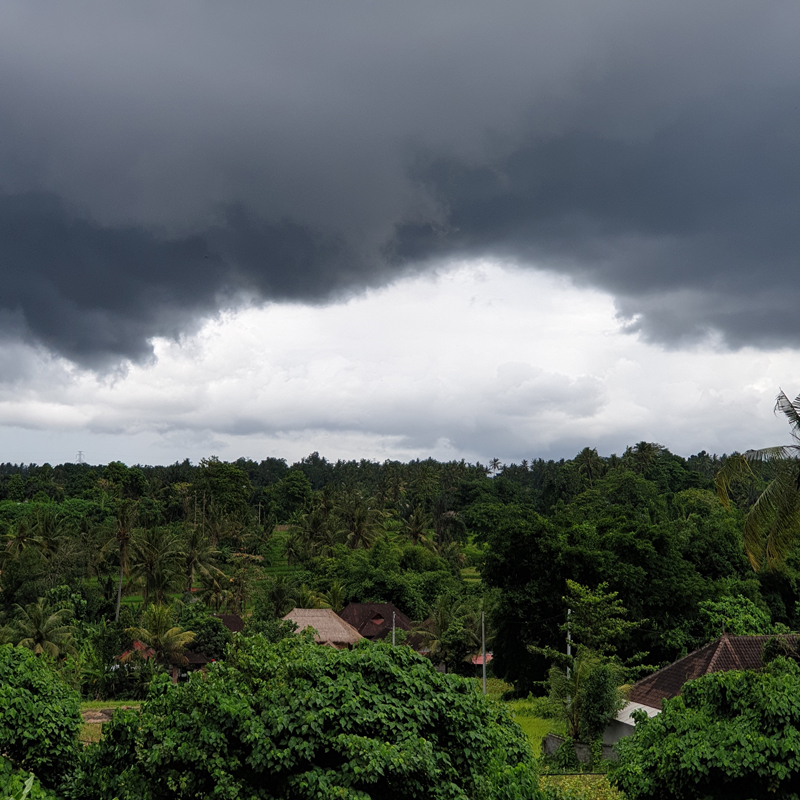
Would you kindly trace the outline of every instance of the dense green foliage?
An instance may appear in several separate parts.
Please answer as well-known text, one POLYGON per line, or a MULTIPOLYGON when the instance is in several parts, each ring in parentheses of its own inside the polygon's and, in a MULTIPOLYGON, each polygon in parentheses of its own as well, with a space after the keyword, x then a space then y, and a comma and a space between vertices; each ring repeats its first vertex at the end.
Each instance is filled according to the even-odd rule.
POLYGON ((56 795, 43 787, 33 774, 21 769, 15 769, 10 761, 0 756, 0 800, 57 800, 56 795))
POLYGON ((6 645, 0 647, 0 752, 16 767, 34 772, 47 787, 54 787, 74 765, 78 753, 77 732, 81 722, 78 695, 58 678, 44 661, 27 649, 6 645))
MULTIPOLYGON (((221 747, 226 733, 221 709, 251 708, 240 721, 238 748, 249 730, 272 723, 252 710, 252 674, 242 667, 247 637, 261 636, 289 652, 297 637, 279 619, 294 607, 342 609, 348 602, 392 602, 415 622, 407 639, 447 672, 476 675, 471 659, 480 651, 483 611, 493 673, 513 684, 517 695, 544 694, 561 680, 563 716, 574 736, 594 740, 618 702, 618 685, 695 649, 723 632, 770 633, 800 628, 800 561, 797 546, 788 547, 779 562, 749 564, 742 543, 742 523, 753 502, 783 467, 768 460, 753 465, 749 480, 726 483, 728 509, 714 492, 714 476, 732 460, 701 453, 686 460, 653 443, 641 442, 618 456, 603 457, 588 447, 569 460, 480 465, 461 462, 330 462, 314 453, 291 466, 281 459, 185 462, 168 466, 0 465, 0 639, 42 654, 41 664, 89 698, 142 698, 154 686, 142 730, 156 738, 157 709, 177 715, 180 730, 191 730, 187 698, 208 698, 209 739, 165 737, 150 763, 134 722, 119 720, 107 747, 131 747, 136 759, 119 790, 134 796, 137 780, 148 781, 188 748, 221 747), (187 653, 202 653, 207 659, 223 661, 231 635, 213 614, 236 613, 245 618, 244 634, 234 636, 236 658, 214 666, 207 685, 196 678, 172 691, 161 683, 176 667, 185 679, 187 653), (579 659, 569 664, 564 655, 568 627, 579 659)), ((302 651, 303 668, 318 676, 351 657, 302 651)), ((347 738, 322 745, 342 759, 347 738)), ((395 776, 411 768, 402 759, 384 771, 395 776)), ((422 669, 410 653, 389 659, 408 659, 408 669, 422 669)), ((338 760, 330 773, 338 781, 347 770, 338 760)), ((203 769, 228 769, 209 756, 203 769)), ((367 763, 365 754, 355 748, 352 763, 367 763)), ((325 684, 332 704, 336 690, 332 680, 325 684)), ((224 781, 250 780, 247 771, 224 781)), ((338 677, 340 688, 359 679, 338 677)), ((258 691, 278 691, 265 681, 258 691)))
POLYGON ((748 800, 765 797, 795 797, 800 791, 800 666, 792 660, 778 658, 759 672, 725 672, 713 674, 686 684, 682 696, 665 702, 662 713, 651 719, 638 721, 633 736, 619 743, 620 762, 612 778, 629 799, 648 798, 655 800, 693 800, 697 798, 724 798, 728 800, 748 800))
POLYGON ((227 661, 175 688, 165 681, 156 682, 140 713, 118 713, 98 746, 89 750, 73 784, 72 797, 90 800, 112 797, 146 800, 158 798, 350 798, 390 800, 394 798, 538 798, 537 778, 527 740, 504 709, 480 696, 470 682, 436 672, 428 661, 406 649, 366 643, 349 652, 322 648, 299 636, 271 645, 256 637, 237 641, 227 661))

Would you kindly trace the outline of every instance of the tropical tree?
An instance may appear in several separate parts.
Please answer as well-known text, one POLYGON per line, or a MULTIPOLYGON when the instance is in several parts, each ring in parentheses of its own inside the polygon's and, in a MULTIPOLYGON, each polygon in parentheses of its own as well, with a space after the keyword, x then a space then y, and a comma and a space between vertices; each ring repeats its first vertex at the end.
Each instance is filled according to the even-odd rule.
POLYGON ((452 671, 461 667, 467 656, 478 651, 481 643, 479 632, 480 628, 480 615, 474 605, 453 594, 443 593, 437 598, 429 616, 416 631, 427 648, 432 662, 445 664, 445 669, 452 671))
POLYGON ((404 533, 410 540, 414 544, 427 545, 431 544, 430 539, 430 533, 433 526, 433 520, 421 504, 412 505, 406 504, 403 509, 402 522, 402 529, 404 533))
POLYGON ((562 631, 570 633, 576 643, 603 656, 612 656, 616 651, 618 642, 631 630, 642 624, 642 620, 635 622, 626 619, 627 611, 619 597, 617 592, 608 592, 608 582, 601 583, 593 590, 567 578, 566 582, 568 593, 563 599, 564 603, 568 610, 567 622, 562 625, 562 631))
POLYGON ((126 629, 126 633, 151 648, 155 653, 158 661, 165 664, 177 662, 185 663, 184 649, 195 639, 195 633, 191 631, 186 631, 174 622, 172 611, 168 606, 151 604, 142 616, 141 625, 126 629))
POLYGON ((213 797, 307 800, 314 798, 421 798, 443 800, 458 798, 507 798, 511 800, 540 800, 536 763, 526 737, 502 704, 488 702, 467 680, 441 674, 409 648, 374 643, 342 651, 318 646, 299 635, 272 644, 256 636, 238 637, 229 650, 225 668, 215 668, 167 691, 166 680, 158 677, 140 712, 117 712, 98 745, 87 749, 74 780, 73 800, 115 797, 124 800, 213 797), (408 708, 424 709, 424 713, 397 713, 408 708))
POLYGON ((23 516, 3 536, 4 543, 3 550, 3 554, 4 558, 13 558, 17 557, 29 547, 34 547, 40 550, 43 549, 41 540, 36 534, 28 517, 23 516))
POLYGON ((318 595, 321 607, 325 607, 330 608, 338 614, 344 607, 346 600, 346 589, 339 580, 334 580, 331 584, 329 591, 318 595))
POLYGON ((768 464, 773 477, 751 506, 745 518, 743 534, 744 547, 753 569, 757 571, 763 567, 774 569, 781 564, 800 533, 800 395, 792 401, 781 389, 776 399, 775 412, 780 411, 789 421, 793 444, 748 451, 730 457, 715 477, 719 497, 725 506, 730 509, 732 489, 735 483, 743 481, 755 483, 758 477, 752 466, 758 464, 768 464))
POLYGON ((568 670, 555 665, 551 669, 549 677, 550 696, 558 717, 566 724, 567 732, 571 738, 588 742, 595 740, 625 704, 625 698, 619 687, 623 679, 623 672, 619 665, 583 648, 568 670))
POLYGON ((371 546, 382 529, 386 514, 373 502, 372 498, 365 498, 359 491, 353 490, 342 494, 335 508, 335 513, 339 522, 339 533, 344 537, 347 544, 351 549, 367 548, 371 546))
POLYGON ((603 475, 607 469, 607 465, 603 458, 599 456, 597 449, 586 447, 575 457, 574 461, 579 473, 585 477, 590 487, 593 487, 595 480, 603 475))
POLYGON ((271 603, 275 616, 282 617, 295 607, 298 593, 298 589, 295 583, 289 576, 279 575, 267 579, 264 588, 264 595, 267 602, 271 603))
POLYGON ((183 553, 184 565, 184 592, 191 592, 194 585, 196 576, 220 572, 217 566, 217 559, 220 553, 213 545, 211 539, 204 532, 202 528, 195 525, 187 525, 181 549, 183 553))
POLYGON ((634 734, 618 743, 619 761, 611 780, 632 800, 671 800, 675 798, 700 798, 724 800, 767 797, 796 798, 800 780, 800 705, 796 702, 800 691, 800 667, 792 660, 778 657, 759 671, 730 671, 711 674, 685 684, 681 696, 663 702, 661 713, 648 720, 643 711, 633 712, 636 723, 634 734))
POLYGON ((217 612, 221 610, 229 603, 233 595, 231 588, 230 579, 225 576, 223 572, 216 571, 212 572, 210 571, 206 573, 201 573, 199 577, 199 585, 197 588, 197 597, 201 600, 210 608, 217 612))
POLYGON ((117 505, 115 517, 115 537, 119 552, 119 570, 116 601, 115 622, 119 622, 123 581, 124 576, 128 568, 128 547, 136 521, 137 513, 137 506, 131 501, 122 501, 117 505))
POLYGON ((311 589, 308 585, 303 583, 297 591, 295 607, 305 609, 315 609, 325 607, 325 602, 322 597, 311 589))
POLYGON ((70 623, 71 611, 65 608, 55 609, 42 597, 36 602, 23 607, 18 605, 16 607, 19 615, 12 625, 13 637, 17 645, 31 650, 38 656, 44 654, 57 660, 61 655, 77 653, 72 643, 75 626, 70 623))
POLYGON ((152 598, 158 604, 164 603, 169 592, 178 584, 182 563, 186 556, 179 534, 170 528, 161 526, 137 529, 130 543, 129 568, 132 580, 141 579, 143 584, 143 603, 147 604, 152 598))
MULTIPOLYGON (((17 768, 33 771, 46 787, 54 787, 75 768, 80 755, 77 736, 81 723, 79 697, 44 660, 24 648, 0 645, 0 754, 17 768)), ((12 794, 3 774, 4 770, 0 767, 0 796, 6 798, 17 797, 24 798, 26 794, 12 794)), ((44 798, 43 794, 31 793, 28 798, 44 798)))

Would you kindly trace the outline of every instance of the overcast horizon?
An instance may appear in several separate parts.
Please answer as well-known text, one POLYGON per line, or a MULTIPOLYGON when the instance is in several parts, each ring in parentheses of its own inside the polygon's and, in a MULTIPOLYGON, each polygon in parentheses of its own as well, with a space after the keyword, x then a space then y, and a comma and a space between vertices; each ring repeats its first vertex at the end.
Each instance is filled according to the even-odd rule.
POLYGON ((68 463, 82 450, 87 461, 163 464, 209 456, 298 459, 316 450, 326 458, 519 460, 571 457, 588 445, 605 456, 645 439, 683 456, 786 443, 789 426, 771 413, 777 391, 800 394, 800 286, 796 279, 800 236, 800 18, 789 2, 636 3, 411 2, 398 6, 349 1, 278 4, 183 2, 112 6, 95 0, 48 6, 10 0, 0 10, 0 389, 0 462, 68 463))

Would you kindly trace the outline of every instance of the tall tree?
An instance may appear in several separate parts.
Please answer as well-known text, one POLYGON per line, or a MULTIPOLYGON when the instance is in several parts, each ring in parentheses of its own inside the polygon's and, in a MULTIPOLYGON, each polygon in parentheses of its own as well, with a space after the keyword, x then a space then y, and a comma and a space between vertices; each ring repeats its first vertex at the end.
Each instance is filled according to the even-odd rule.
POLYGON ((43 597, 36 602, 24 607, 17 605, 18 617, 13 624, 13 637, 17 645, 32 650, 37 656, 44 654, 54 659, 66 654, 74 654, 73 635, 75 628, 70 622, 71 612, 67 609, 53 609, 43 597))
POLYGON ((184 649, 195 639, 195 633, 191 631, 186 631, 175 623, 171 609, 167 606, 159 604, 151 604, 142 616, 141 625, 128 628, 126 632, 131 636, 149 647, 154 651, 159 662, 165 664, 177 662, 185 664, 184 649))
POLYGON ((748 451, 730 457, 718 473, 716 479, 717 490, 724 505, 730 508, 732 488, 737 481, 757 482, 758 476, 753 468, 754 464, 768 464, 774 475, 747 512, 743 534, 744 546, 753 569, 757 571, 763 567, 774 569, 782 563, 800 533, 800 394, 792 401, 781 389, 776 399, 775 412, 781 412, 789 422, 793 444, 748 451))
POLYGON ((128 568, 128 548, 137 517, 137 505, 128 499, 117 503, 115 518, 115 535, 119 553, 119 570, 116 601, 115 622, 119 622, 122 592, 123 578, 128 568))
POLYGON ((157 526, 150 528, 137 528, 131 540, 129 569, 132 579, 141 579, 143 584, 143 603, 147 604, 150 599, 158 603, 165 603, 169 592, 178 584, 182 563, 186 557, 179 534, 169 527, 157 526))

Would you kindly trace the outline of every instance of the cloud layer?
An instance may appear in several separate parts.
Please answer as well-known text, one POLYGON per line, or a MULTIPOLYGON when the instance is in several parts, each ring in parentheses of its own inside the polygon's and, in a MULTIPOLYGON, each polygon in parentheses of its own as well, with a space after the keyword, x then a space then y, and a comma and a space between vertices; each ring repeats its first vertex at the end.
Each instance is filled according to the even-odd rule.
POLYGON ((610 296, 591 289, 576 290, 569 282, 545 273, 472 262, 432 276, 412 278, 321 309, 293 303, 246 309, 219 317, 179 343, 166 339, 155 340, 156 363, 130 367, 125 374, 102 377, 25 344, 6 349, 0 384, 0 423, 5 461, 71 461, 80 448, 93 463, 119 458, 128 462, 161 463, 216 454, 223 458, 279 456, 294 460, 316 450, 332 458, 408 459, 423 456, 487 461, 571 457, 588 444, 606 455, 642 439, 659 442, 684 455, 704 449, 714 453, 784 442, 786 423, 770 414, 778 385, 791 394, 800 389, 800 368, 794 351, 722 353, 709 345, 670 353, 621 328, 610 296))
POLYGON ((9 1, 0 15, 0 258, 0 331, 92 368, 152 360, 154 339, 177 341, 220 313, 269 301, 329 302, 455 259, 494 257, 561 273, 611 294, 615 307, 645 338, 680 348, 711 334, 728 347, 769 347, 800 342, 796 272, 800 194, 800 53, 796 46, 800 20, 792 3, 641 4, 631 0, 594 6, 574 3, 237 4, 183 3, 114 6, 93 2, 45 7, 9 1))

